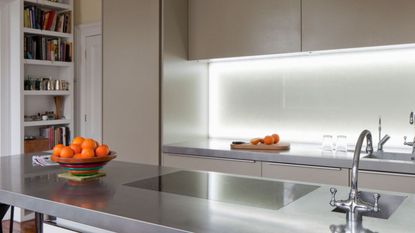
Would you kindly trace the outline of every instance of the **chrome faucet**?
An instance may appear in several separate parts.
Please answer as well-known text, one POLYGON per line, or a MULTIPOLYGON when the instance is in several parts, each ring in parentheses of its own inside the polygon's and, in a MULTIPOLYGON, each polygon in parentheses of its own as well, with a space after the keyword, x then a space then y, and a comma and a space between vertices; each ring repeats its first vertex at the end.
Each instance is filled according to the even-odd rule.
POLYGON ((338 201, 334 198, 337 192, 337 189, 333 188, 330 189, 332 196, 330 203, 331 206, 340 208, 347 211, 347 221, 353 225, 362 221, 362 213, 369 212, 379 212, 378 202, 381 194, 374 193, 374 205, 370 204, 360 199, 360 193, 358 190, 358 173, 360 157, 362 147, 364 139, 366 138, 367 144, 366 148, 366 152, 370 155, 373 153, 372 136, 369 130, 364 130, 360 135, 356 145, 354 155, 352 168, 351 183, 351 188, 348 200, 342 200, 338 201))
POLYGON ((379 117, 379 128, 378 126, 379 134, 379 140, 377 148, 377 151, 383 151, 383 146, 390 138, 390 136, 386 134, 382 139, 381 133, 382 131, 382 119, 383 118, 379 117))

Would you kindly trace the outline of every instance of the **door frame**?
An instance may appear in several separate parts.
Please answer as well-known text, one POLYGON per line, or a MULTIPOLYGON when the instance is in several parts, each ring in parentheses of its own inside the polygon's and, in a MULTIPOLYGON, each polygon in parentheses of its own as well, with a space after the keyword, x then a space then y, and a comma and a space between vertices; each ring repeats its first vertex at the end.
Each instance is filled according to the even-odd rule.
MULTIPOLYGON (((85 130, 84 122, 83 117, 85 114, 85 106, 81 103, 83 103, 82 98, 86 95, 86 91, 84 88, 86 84, 86 47, 86 43, 87 37, 94 36, 102 35, 102 25, 100 21, 96 23, 78 25, 75 29, 75 37, 77 42, 76 49, 76 66, 75 89, 75 95, 74 93, 75 101, 75 133, 72 135, 78 135, 85 130)), ((100 139, 99 137, 98 140, 102 140, 102 134, 100 139)), ((102 105, 101 107, 101 113, 102 111, 102 105)))

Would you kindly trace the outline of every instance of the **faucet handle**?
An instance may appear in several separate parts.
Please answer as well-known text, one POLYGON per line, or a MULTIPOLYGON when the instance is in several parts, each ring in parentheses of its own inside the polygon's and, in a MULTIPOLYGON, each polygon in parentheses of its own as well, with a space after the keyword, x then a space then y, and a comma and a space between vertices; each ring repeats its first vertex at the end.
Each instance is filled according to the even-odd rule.
POLYGON ((378 212, 380 210, 378 206, 378 203, 380 198, 380 194, 378 193, 374 193, 373 195, 375 203, 374 201, 373 211, 376 212, 378 212))
POLYGON ((412 125, 414 124, 414 112, 411 112, 409 118, 409 124, 412 125))
POLYGON ((414 146, 415 148, 415 137, 414 140, 411 142, 407 142, 407 138, 408 137, 404 136, 404 145, 410 146, 414 146))
POLYGON ((337 189, 332 187, 331 189, 330 187, 330 191, 332 196, 329 204, 333 207, 335 207, 335 202, 336 202, 335 198, 337 191, 337 189))

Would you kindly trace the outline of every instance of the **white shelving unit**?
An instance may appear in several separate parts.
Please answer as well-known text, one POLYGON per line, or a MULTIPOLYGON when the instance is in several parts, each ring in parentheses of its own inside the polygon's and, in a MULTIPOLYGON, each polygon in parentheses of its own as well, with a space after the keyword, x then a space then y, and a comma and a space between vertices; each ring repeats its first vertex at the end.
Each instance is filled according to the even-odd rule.
MULTIPOLYGON (((8 93, 7 100, 1 100, 7 102, 7 109, 10 113, 7 118, 7 129, 3 129, 7 134, 7 144, 11 144, 8 153, 13 154, 20 154, 24 152, 24 140, 25 136, 40 136, 40 129, 43 127, 56 126, 67 126, 70 130, 70 134, 74 135, 74 62, 73 64, 75 46, 73 33, 65 33, 28 28, 24 27, 24 12, 25 6, 33 5, 41 8, 45 10, 55 10, 58 12, 71 12, 71 32, 74 31, 73 19, 74 15, 73 10, 73 0, 59 0, 59 2, 53 2, 46 0, 9 0, 2 4, 2 15, 0 23, 2 27, 1 42, 5 53, 2 54, 2 62, 7 61, 4 65, 8 69, 2 69, 6 74, 7 79, 8 93), (58 38, 62 41, 68 41, 72 42, 72 62, 33 60, 25 59, 25 35, 38 36, 44 36, 48 38, 58 38), (28 91, 24 90, 24 80, 28 75, 34 78, 43 77, 61 80, 66 80, 69 84, 69 91, 28 91), (24 122, 25 115, 34 115, 48 111, 55 111, 54 96, 62 96, 63 100, 63 118, 58 120, 36 121, 32 121, 24 122)), ((31 211, 15 208, 15 221, 25 221, 34 217, 31 211)), ((23 180, 13 178, 18 176, 11 175, 12 182, 18 186, 23 180)), ((22 165, 21 169, 14 170, 13 173, 22 173, 23 175, 27 172, 22 165)))
POLYGON ((33 65, 50 66, 59 66, 72 67, 74 63, 70 62, 52 61, 39 60, 31 59, 25 59, 24 62, 24 64, 29 65, 33 65))
POLYGON ((46 0, 25 0, 23 1, 27 4, 31 4, 39 6, 50 9, 63 10, 68 10, 73 11, 73 7, 72 0, 68 0, 66 2, 68 3, 53 2, 46 0))
POLYGON ((24 91, 24 95, 27 96, 66 96, 71 95, 71 92, 69 91, 38 91, 34 90, 36 91, 24 91))
POLYGON ((12 97, 17 105, 12 108, 12 118, 11 127, 13 132, 12 153, 24 153, 24 136, 40 136, 40 128, 45 127, 55 126, 59 127, 64 126, 68 127, 70 131, 70 136, 74 134, 74 67, 74 27, 73 0, 59 0, 59 2, 54 2, 46 0, 11 0, 10 8, 11 12, 10 22, 11 34, 11 38, 10 42, 12 54, 11 55, 11 67, 14 71, 11 72, 11 87, 12 97), (62 41, 72 42, 72 61, 58 61, 25 59, 25 36, 43 36, 49 39, 59 38, 62 41), (35 6, 47 11, 55 11, 58 13, 67 12, 71 12, 71 33, 67 33, 30 28, 24 27, 24 11, 26 6, 35 6), (24 80, 29 77, 34 78, 49 78, 55 80, 66 80, 69 84, 69 90, 50 91, 30 90, 24 90, 24 80), (24 121, 25 116, 35 115, 46 112, 55 112, 54 96, 62 96, 63 100, 63 119, 40 121, 24 121), (14 29, 19 27, 19 31, 14 29))
POLYGON ((73 37, 73 35, 68 33, 57 32, 45 30, 36 29, 28 28, 24 28, 23 31, 26 34, 40 35, 54 37, 62 38, 67 39, 72 39, 73 37))
POLYGON ((71 124, 71 120, 67 120, 63 119, 64 120, 54 120, 36 121, 32 121, 24 122, 24 126, 27 127, 32 127, 47 126, 62 125, 66 125, 71 124))

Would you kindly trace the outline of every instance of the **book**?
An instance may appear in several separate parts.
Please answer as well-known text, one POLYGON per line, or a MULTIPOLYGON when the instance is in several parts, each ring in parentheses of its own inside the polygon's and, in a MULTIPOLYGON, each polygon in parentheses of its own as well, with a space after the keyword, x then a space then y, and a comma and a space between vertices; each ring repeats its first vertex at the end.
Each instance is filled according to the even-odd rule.
POLYGON ((23 15, 24 23, 24 27, 36 29, 53 31, 67 33, 72 33, 72 13, 69 11, 59 12, 55 10, 49 10, 40 8, 42 7, 32 6, 25 6, 23 15))
POLYGON ((25 59, 31 59, 44 60, 55 61, 72 62, 72 42, 67 41, 61 38, 53 38, 44 36, 32 35, 24 35, 24 55, 25 59))
POLYGON ((49 147, 49 149, 53 149, 54 146, 58 144, 62 144, 66 146, 70 146, 70 131, 69 127, 64 126, 58 127, 60 126, 51 126, 49 127, 43 127, 39 129, 39 135, 44 138, 48 139, 49 147))

